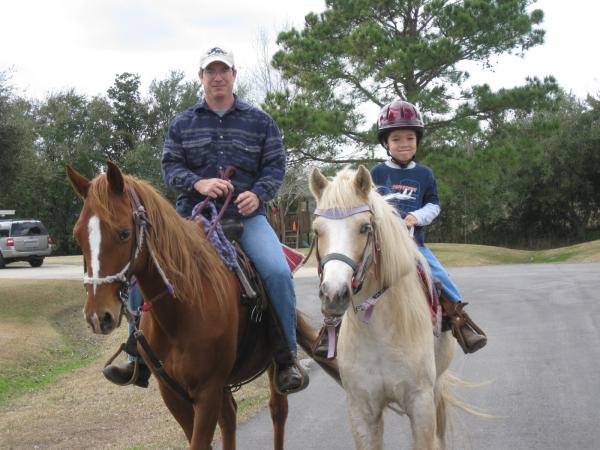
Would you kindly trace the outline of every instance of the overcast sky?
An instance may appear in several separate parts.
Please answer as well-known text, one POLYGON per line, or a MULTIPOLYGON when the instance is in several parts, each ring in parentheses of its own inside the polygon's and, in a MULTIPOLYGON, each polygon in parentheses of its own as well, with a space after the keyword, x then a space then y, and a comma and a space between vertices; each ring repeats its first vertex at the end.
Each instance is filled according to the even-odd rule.
MULTIPOLYGON (((259 1, 237 0, 207 1, 195 0, 14 0, 2 2, 0 25, 0 70, 13 69, 12 84, 27 96, 40 98, 50 92, 73 87, 80 93, 89 95, 104 94, 118 73, 131 72, 140 74, 144 90, 152 79, 163 79, 170 70, 183 70, 189 80, 196 76, 200 51, 219 43, 234 50, 240 72, 252 69, 257 54, 256 42, 261 29, 274 39, 277 32, 291 26, 302 27, 304 16, 309 12, 322 12, 325 6, 324 0, 275 0, 259 1)), ((524 59, 509 56, 500 58, 492 71, 469 67, 473 82, 487 82, 495 88, 522 84, 526 76, 554 75, 562 86, 582 97, 589 93, 600 94, 600 44, 599 33, 600 3, 593 0, 539 0, 535 6, 545 11, 546 43, 529 51, 524 59)))

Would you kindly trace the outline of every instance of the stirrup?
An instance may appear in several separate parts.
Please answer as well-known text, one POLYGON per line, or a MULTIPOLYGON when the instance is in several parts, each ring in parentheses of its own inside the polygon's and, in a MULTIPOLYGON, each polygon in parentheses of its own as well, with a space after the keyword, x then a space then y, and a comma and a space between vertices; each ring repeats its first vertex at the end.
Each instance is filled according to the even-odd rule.
POLYGON ((473 353, 485 346, 487 342, 487 336, 483 330, 476 324, 464 310, 468 303, 453 303, 445 297, 441 297, 444 315, 444 319, 448 322, 453 335, 456 339, 465 354, 473 353), (469 343, 468 340, 473 340, 472 336, 478 336, 474 342, 469 343))
MULTIPOLYGON (((134 359, 134 370, 131 377, 128 381, 124 382, 119 382, 113 379, 109 379, 107 376, 107 379, 113 383, 121 386, 125 386, 133 384, 137 381, 140 372, 139 367, 140 364, 138 359, 134 359)), ((103 369, 103 373, 106 377, 104 370, 109 366, 110 366, 120 353, 125 351, 126 344, 122 343, 117 351, 105 364, 103 369)))

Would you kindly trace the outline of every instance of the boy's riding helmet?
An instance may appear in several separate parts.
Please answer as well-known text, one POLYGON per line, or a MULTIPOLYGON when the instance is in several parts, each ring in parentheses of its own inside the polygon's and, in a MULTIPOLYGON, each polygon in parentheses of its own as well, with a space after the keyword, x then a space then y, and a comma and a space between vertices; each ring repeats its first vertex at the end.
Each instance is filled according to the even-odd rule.
POLYGON ((416 106, 406 101, 397 99, 383 107, 380 111, 377 123, 377 136, 381 145, 385 147, 385 137, 392 131, 402 129, 414 130, 417 135, 417 144, 419 143, 424 133, 424 124, 421 113, 416 106))

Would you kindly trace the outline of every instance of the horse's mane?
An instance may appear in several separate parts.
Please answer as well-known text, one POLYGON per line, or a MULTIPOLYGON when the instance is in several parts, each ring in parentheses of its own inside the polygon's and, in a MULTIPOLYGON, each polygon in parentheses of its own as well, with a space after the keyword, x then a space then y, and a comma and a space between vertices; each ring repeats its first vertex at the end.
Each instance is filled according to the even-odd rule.
MULTIPOLYGON (((213 247, 206 238, 202 226, 197 222, 191 222, 180 217, 170 203, 154 188, 150 184, 132 176, 124 175, 126 186, 131 186, 136 192, 145 208, 149 223, 148 233, 150 245, 158 262, 173 285, 176 297, 181 300, 188 301, 207 299, 204 290, 204 283, 211 282, 216 298, 211 297, 209 301, 217 301, 220 305, 224 302, 228 272, 213 247)), ((109 184, 105 175, 100 175, 93 180, 86 198, 101 221, 113 228, 115 221, 110 207, 109 184)))
MULTIPOLYGON (((371 209, 375 226, 376 239, 380 247, 380 282, 382 286, 388 286, 386 297, 401 300, 397 302, 399 308, 398 315, 394 319, 404 334, 408 339, 418 339, 422 334, 419 330, 429 330, 431 326, 430 314, 426 303, 423 299, 423 293, 416 267, 418 261, 429 274, 429 267, 426 261, 419 251, 414 241, 409 235, 407 227, 394 208, 373 188, 369 193, 367 202, 371 209)), ((335 177, 324 190, 318 202, 318 208, 350 208, 365 204, 365 199, 358 194, 354 182, 355 170, 345 166, 335 177)))

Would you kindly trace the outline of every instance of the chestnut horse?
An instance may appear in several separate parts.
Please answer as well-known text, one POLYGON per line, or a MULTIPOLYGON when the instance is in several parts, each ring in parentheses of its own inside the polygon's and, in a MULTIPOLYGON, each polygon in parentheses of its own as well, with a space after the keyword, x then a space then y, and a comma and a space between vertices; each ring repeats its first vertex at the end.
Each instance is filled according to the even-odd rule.
MULTIPOLYGON (((326 321, 335 321, 344 316, 339 333, 337 360, 343 386, 346 391, 352 431, 357 450, 379 450, 383 448, 383 412, 386 407, 398 407, 410 417, 414 449, 429 450, 445 448, 446 408, 448 404, 463 407, 449 394, 448 383, 459 381, 446 372, 453 356, 454 344, 449 332, 439 333, 436 329, 417 268, 417 261, 426 271, 427 265, 410 236, 406 226, 392 207, 373 189, 371 175, 362 165, 357 172, 348 168, 341 170, 331 182, 316 168, 311 175, 310 187, 317 201, 313 229, 318 241, 316 248, 321 268, 320 296, 326 321)), ((432 289, 429 280, 426 287, 432 289)))
MULTIPOLYGON (((228 386, 250 379, 269 367, 271 397, 269 402, 274 430, 274 449, 283 449, 285 423, 288 409, 287 397, 275 391, 272 364, 272 350, 264 333, 260 334, 253 354, 232 374, 239 340, 243 335, 248 311, 240 303, 239 284, 232 272, 228 271, 213 247, 207 240, 200 224, 182 219, 168 201, 147 183, 122 173, 117 166, 109 162, 106 173, 90 181, 69 166, 67 172, 74 189, 84 202, 73 235, 81 247, 87 272, 84 277, 87 296, 83 314, 95 333, 108 334, 119 326, 124 308, 118 292, 125 273, 134 273, 145 299, 157 299, 150 310, 141 315, 140 327, 157 358, 162 362, 167 373, 186 392, 188 399, 170 387, 160 375, 155 374, 163 400, 183 429, 192 449, 210 449, 217 422, 221 429, 222 449, 227 450, 235 449, 236 403, 228 386), (140 230, 137 204, 134 196, 143 206, 148 223, 147 229, 140 230), (163 280, 170 280, 175 294, 168 290, 163 280), (144 231, 147 236, 144 241, 138 237, 144 231)), ((298 342, 307 349, 317 335, 300 316, 298 323, 298 342)), ((138 350, 153 372, 148 356, 138 343, 138 350)))

